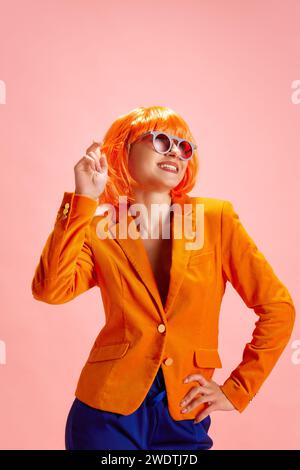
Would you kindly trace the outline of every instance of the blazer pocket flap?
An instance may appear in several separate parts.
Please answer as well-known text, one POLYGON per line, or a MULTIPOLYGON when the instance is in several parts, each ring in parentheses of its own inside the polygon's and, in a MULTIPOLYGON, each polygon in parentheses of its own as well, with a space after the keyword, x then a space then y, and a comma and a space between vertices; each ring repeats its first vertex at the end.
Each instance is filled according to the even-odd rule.
POLYGON ((195 356, 195 360, 198 367, 217 368, 222 368, 222 363, 217 349, 198 348, 198 349, 194 351, 195 356))
POLYGON ((88 361, 89 362, 94 362, 107 360, 119 358, 123 357, 126 353, 128 349, 130 343, 128 342, 124 342, 126 343, 123 343, 108 345, 99 346, 92 350, 89 356, 88 361))

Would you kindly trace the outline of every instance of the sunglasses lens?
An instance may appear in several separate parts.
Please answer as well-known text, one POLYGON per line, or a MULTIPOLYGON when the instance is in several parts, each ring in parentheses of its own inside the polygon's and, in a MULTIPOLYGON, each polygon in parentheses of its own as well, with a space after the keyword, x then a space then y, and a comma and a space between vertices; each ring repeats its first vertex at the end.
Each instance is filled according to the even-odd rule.
MULTIPOLYGON (((166 134, 160 133, 162 134, 158 134, 154 140, 154 145, 157 152, 165 152, 169 151, 171 147, 171 143, 169 138, 166 134)), ((191 158, 193 150, 189 142, 187 141, 182 141, 179 146, 182 158, 187 159, 191 158)))
POLYGON ((155 139, 154 141, 155 149, 159 152, 165 152, 169 150, 170 146, 170 140, 168 136, 164 134, 158 134, 155 139))
POLYGON ((185 141, 183 141, 182 143, 181 141, 180 148, 181 154, 183 158, 188 159, 192 156, 192 148, 189 142, 185 141))

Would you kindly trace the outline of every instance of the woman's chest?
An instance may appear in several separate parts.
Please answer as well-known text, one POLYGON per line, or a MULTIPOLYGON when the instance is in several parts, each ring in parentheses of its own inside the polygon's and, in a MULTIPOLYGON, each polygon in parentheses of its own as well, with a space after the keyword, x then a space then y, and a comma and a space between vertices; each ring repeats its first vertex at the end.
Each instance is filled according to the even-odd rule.
POLYGON ((167 297, 169 285, 170 277, 170 271, 172 259, 172 239, 168 238, 162 239, 142 239, 152 270, 161 298, 163 306, 164 305, 167 297))

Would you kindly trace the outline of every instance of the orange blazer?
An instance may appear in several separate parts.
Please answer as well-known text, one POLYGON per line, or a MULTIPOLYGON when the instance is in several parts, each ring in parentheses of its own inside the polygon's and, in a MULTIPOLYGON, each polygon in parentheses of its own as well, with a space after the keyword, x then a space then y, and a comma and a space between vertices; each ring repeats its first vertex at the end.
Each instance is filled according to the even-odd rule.
MULTIPOLYGON (((221 389, 238 411, 242 412, 256 394, 276 363, 290 338, 295 320, 295 306, 288 290, 278 278, 270 265, 246 231, 230 201, 206 197, 192 197, 186 194, 171 201, 180 205, 189 204, 192 210, 183 212, 182 224, 190 220, 195 228, 195 202, 204 206, 204 245, 196 250, 187 247, 191 240, 185 235, 175 238, 174 226, 180 216, 175 213, 171 219, 172 257, 169 288, 166 304, 162 303, 147 253, 141 238, 123 238, 117 235, 122 216, 110 228, 117 237, 99 239, 99 224, 108 213, 97 214, 102 205, 88 197, 65 191, 54 225, 41 254, 32 282, 32 293, 35 299, 51 304, 64 304, 96 285, 100 289, 106 318, 105 326, 99 331, 80 375, 75 393, 76 397, 92 407, 125 415, 133 413, 143 402, 160 366, 163 370, 170 414, 174 420, 193 419, 206 405, 202 404, 185 414, 181 413, 180 401, 197 382, 183 383, 183 377, 198 372, 208 379, 212 378, 215 368, 222 367, 218 349, 218 332, 219 312, 227 281, 231 283, 246 304, 258 317, 251 341, 245 345, 242 360, 222 385, 221 389)), ((139 234, 133 218, 128 214, 126 221, 139 234)))

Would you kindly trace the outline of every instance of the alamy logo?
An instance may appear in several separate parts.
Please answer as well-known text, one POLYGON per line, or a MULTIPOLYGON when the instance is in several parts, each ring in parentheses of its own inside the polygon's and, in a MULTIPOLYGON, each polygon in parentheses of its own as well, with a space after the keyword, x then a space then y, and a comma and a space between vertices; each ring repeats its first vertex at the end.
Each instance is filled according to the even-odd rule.
POLYGON ((291 94, 291 100, 293 104, 300 104, 300 80, 294 80, 291 85, 291 88, 296 90, 291 94))
POLYGON ((2 80, 0 80, 0 104, 6 104, 6 85, 4 81, 2 80))
POLYGON ((2 340, 0 340, 0 365, 2 365, 6 364, 6 345, 4 341, 2 340))
POLYGON ((133 203, 128 209, 127 202, 127 196, 119 196, 119 223, 116 231, 116 210, 113 204, 108 204, 103 205, 103 212, 108 214, 97 223, 96 232, 99 239, 113 238, 128 239, 146 238, 157 239, 160 237, 160 223, 162 227, 162 238, 167 239, 171 239, 171 212, 174 217, 173 234, 173 238, 178 239, 185 238, 185 249, 190 250, 202 249, 204 242, 204 203, 198 203, 194 205, 194 225, 193 222, 193 205, 174 203, 170 206, 167 204, 151 204, 150 209, 150 215, 147 207, 141 203, 133 203), (131 221, 127 220, 129 215, 135 219, 131 221))
POLYGON ((292 354, 291 360, 294 365, 299 365, 300 363, 300 340, 294 340, 291 346, 295 351, 292 354))

